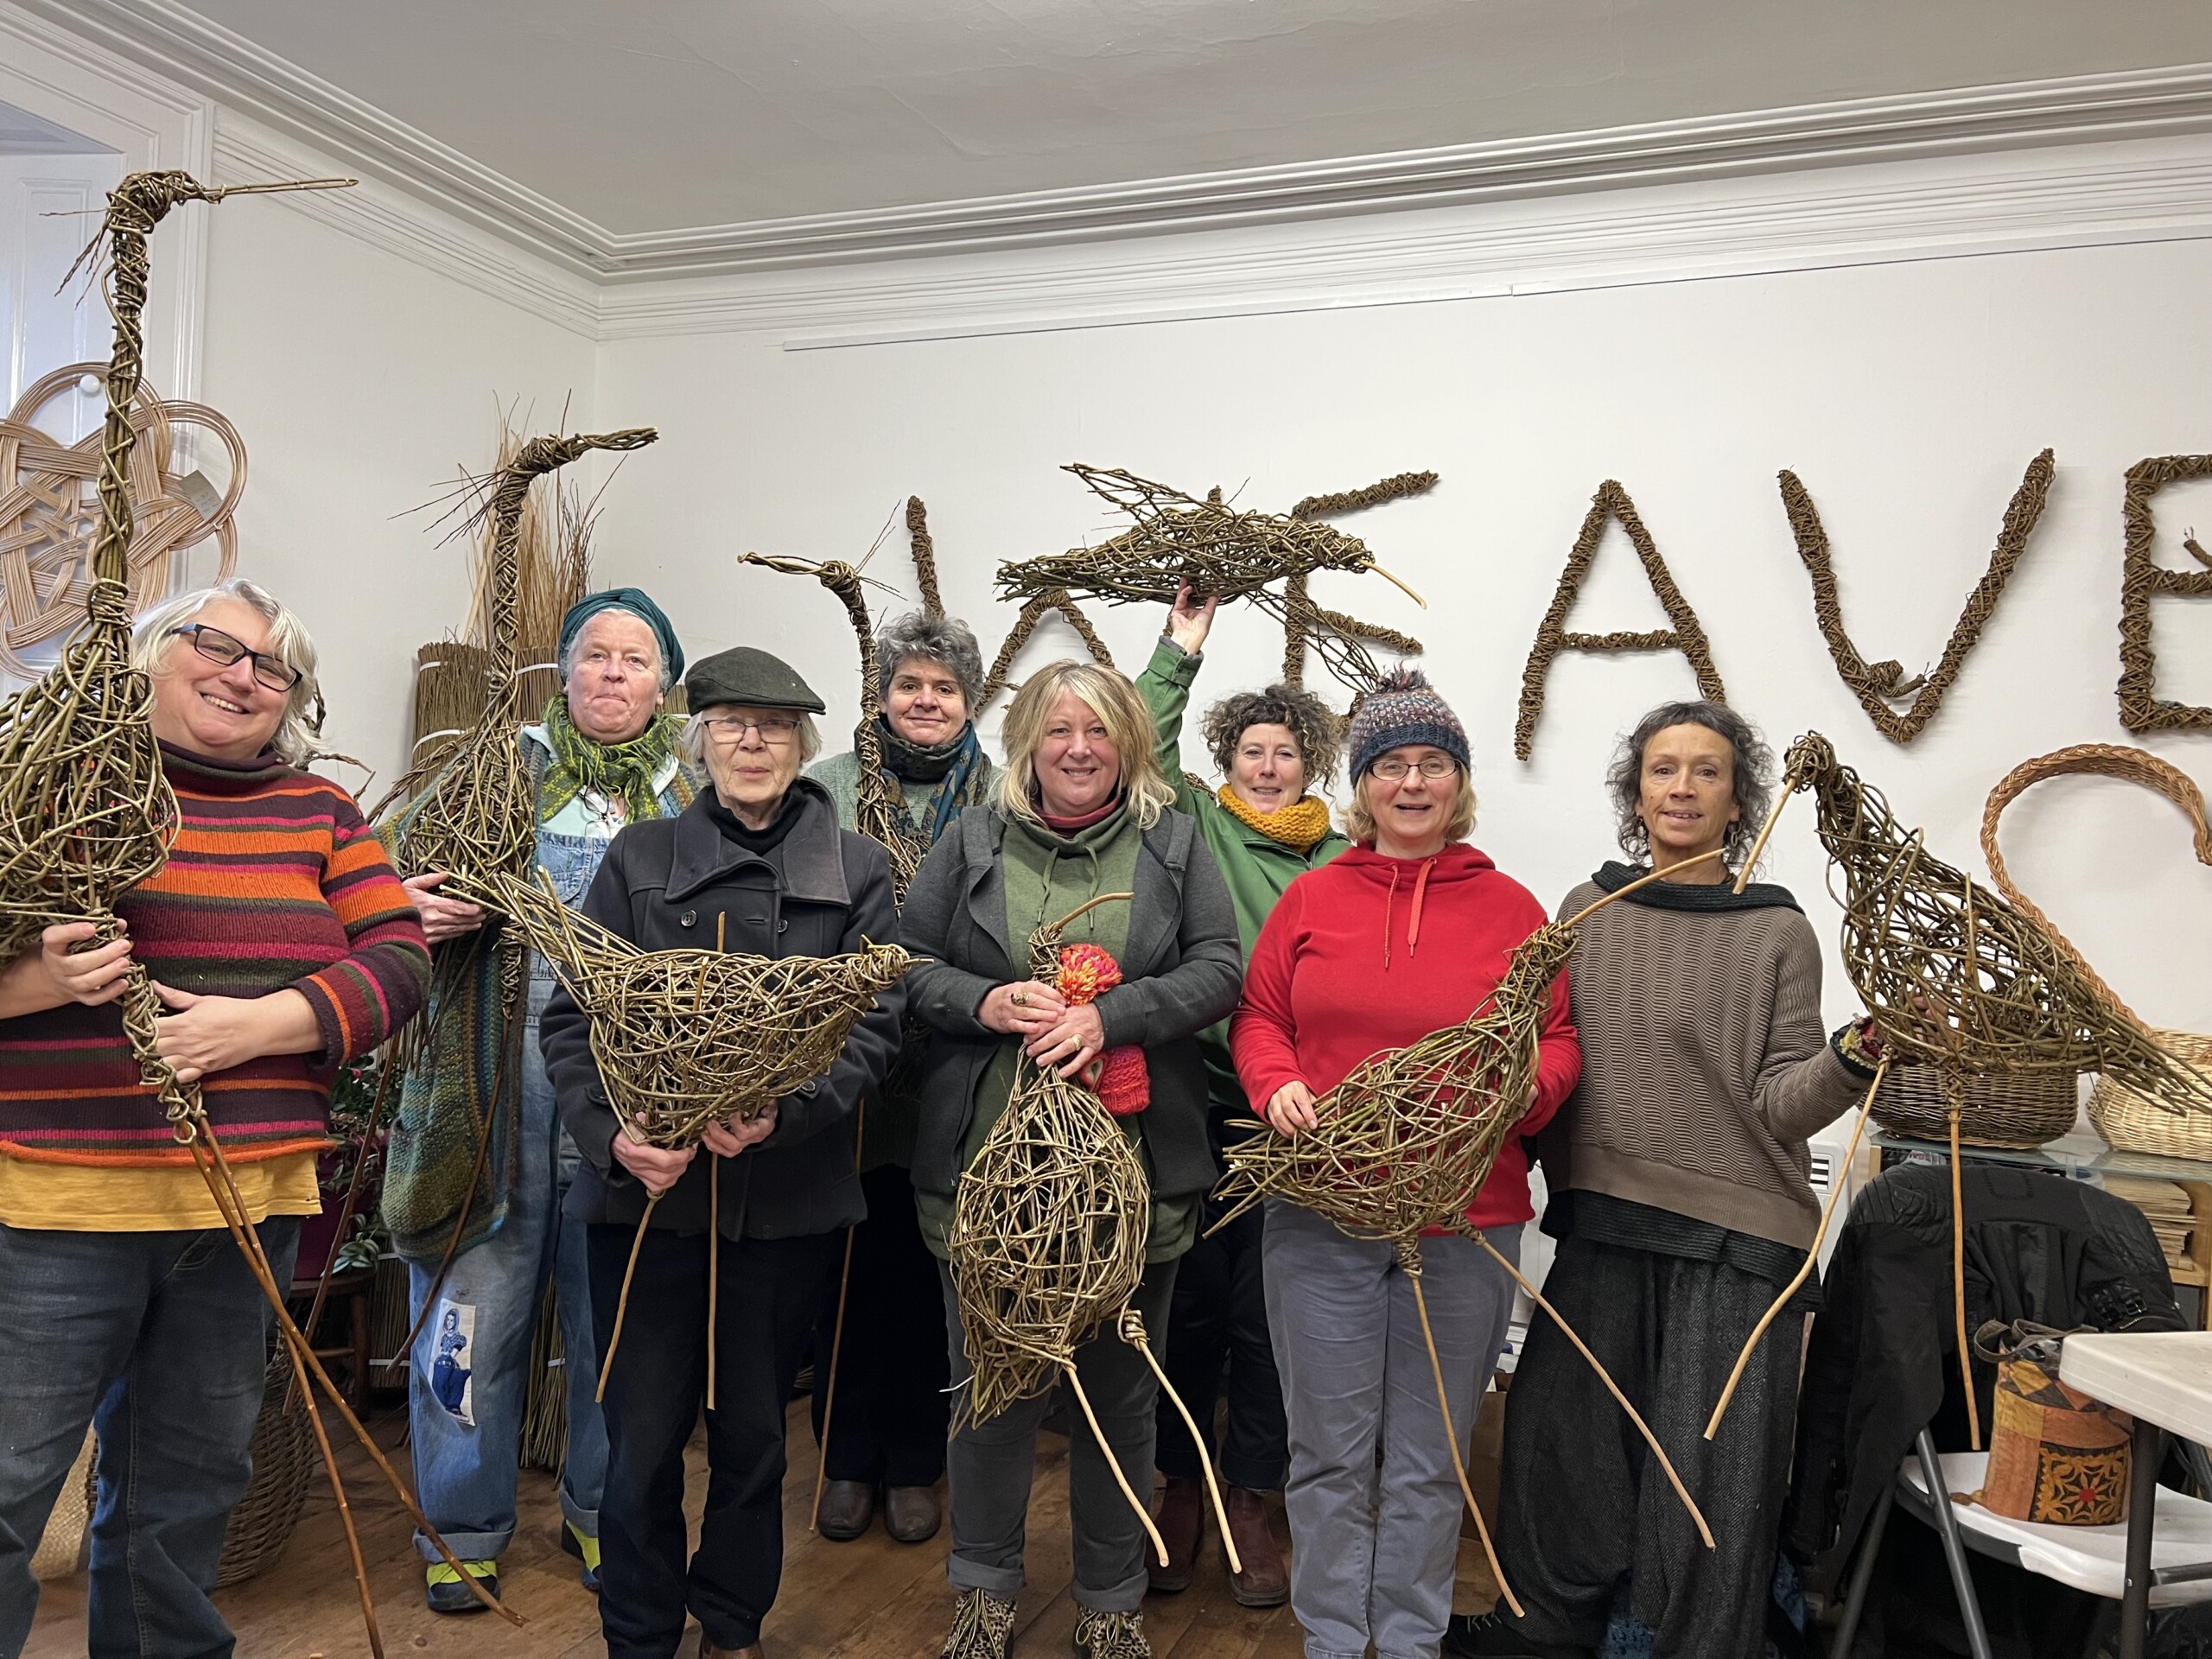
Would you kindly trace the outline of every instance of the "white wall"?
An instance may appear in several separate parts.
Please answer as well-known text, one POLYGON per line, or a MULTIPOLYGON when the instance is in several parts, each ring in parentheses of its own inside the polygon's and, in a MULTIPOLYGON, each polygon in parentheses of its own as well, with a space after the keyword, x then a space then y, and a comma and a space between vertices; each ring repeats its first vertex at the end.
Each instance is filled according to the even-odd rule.
MULTIPOLYGON (((1264 507, 1419 467, 1443 474, 1433 495, 1344 521, 1430 600, 1426 616, 1378 581, 1324 580, 1324 599, 1425 637, 1429 671, 1470 725, 1483 808, 1476 841, 1551 904, 1612 849, 1599 781, 1614 736, 1656 699, 1693 693, 1680 658, 1567 658, 1554 669, 1533 762, 1515 761, 1510 746, 1522 665, 1594 487, 1609 475, 1624 482, 1709 633, 1731 696, 1781 745, 1808 727, 1826 731, 1942 856, 1980 870, 1974 834, 1985 791, 2015 761, 2068 742, 2127 740, 2115 714, 2121 473, 2141 455, 2212 449, 2203 365, 2212 359, 2212 242, 2183 239, 1853 266, 1839 249, 1829 268, 1511 296, 791 350, 775 329, 616 337, 601 347, 598 407, 659 424, 666 436, 610 496, 601 560, 662 596, 695 656, 742 640, 789 653, 850 723, 857 687, 842 613, 814 586, 732 565, 742 549, 855 559, 910 491, 928 500, 949 601, 994 647, 1012 616, 988 596, 998 562, 1062 549, 1115 524, 1059 464, 1119 465, 1198 493, 1215 482, 1264 507), (1908 749, 1879 737, 1830 666, 1774 485, 1777 467, 1804 477, 1833 537, 1848 618, 1865 656, 1933 664, 2031 456, 2049 444, 2059 467, 2049 507, 1995 620, 1935 723, 1908 749)), ((2192 863, 2184 824, 2165 803, 2107 782, 2046 785, 2006 818, 2012 869, 2149 1020, 2212 1029, 2212 871, 2192 863)), ((2212 605, 2164 601, 2158 620, 2162 695, 2212 702, 2212 605)), ((1595 631, 1662 626, 1624 538, 1612 531, 1571 626, 1595 631)), ((1224 619, 1200 689, 1215 696, 1274 676, 1281 636, 1255 612, 1224 619)), ((1834 918, 1807 810, 1786 820, 1770 863, 1832 941, 1834 918)), ((2179 530, 2212 518, 2209 488, 2161 499, 2162 558, 2186 565, 2179 530)), ((1160 616, 1130 609, 1099 616, 1122 665, 1141 667, 1160 616)), ((2153 738, 2149 746, 2212 781, 2212 737, 2153 738)), ((866 269, 786 278, 790 292, 878 280, 866 269)), ((912 592, 900 532, 870 569, 912 592)), ((1395 233, 1377 217, 1341 226, 1344 241, 1395 233)), ((1832 963, 1827 1002, 1839 1020, 1853 1002, 1832 963)), ((1104 264, 1125 251, 1109 246, 1069 257, 1104 264)))
MULTIPOLYGON (((502 406, 533 410, 541 427, 590 427, 594 368, 592 340, 334 226, 327 205, 281 195, 232 198, 208 212, 210 245, 203 376, 206 399, 237 425, 250 456, 249 486, 239 506, 240 573, 264 584, 305 618, 322 654, 329 745, 375 767, 378 793, 404 766, 416 647, 456 633, 466 620, 468 588, 466 541, 440 543, 439 511, 414 511, 450 490, 463 466, 480 473, 493 461, 502 406)), ((330 175, 344 169, 312 154, 272 151, 264 133, 252 169, 230 160, 225 178, 330 175)), ((341 767, 333 774, 358 790, 361 774, 341 767)))

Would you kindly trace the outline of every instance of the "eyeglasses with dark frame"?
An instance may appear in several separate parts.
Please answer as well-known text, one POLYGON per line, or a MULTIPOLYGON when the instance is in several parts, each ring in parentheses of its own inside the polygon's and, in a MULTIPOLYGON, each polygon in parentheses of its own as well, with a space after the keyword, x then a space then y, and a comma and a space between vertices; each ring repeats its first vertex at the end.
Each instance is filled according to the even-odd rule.
POLYGON ((258 683, 272 690, 289 693, 304 679, 304 673, 275 655, 252 651, 233 636, 205 624, 189 623, 169 629, 170 635, 189 638, 199 654, 226 667, 236 664, 242 658, 251 658, 252 676, 258 683))
POLYGON ((1431 755, 1424 758, 1416 764, 1393 758, 1378 759, 1371 764, 1370 770, 1375 776, 1385 781, 1395 782, 1403 780, 1410 772, 1417 769, 1423 777, 1433 780, 1450 776, 1459 770, 1458 763, 1448 756, 1431 755))
POLYGON ((772 715, 754 718, 729 715, 702 717, 702 725, 718 742, 734 745, 741 742, 748 728, 757 734, 765 745, 779 746, 791 741, 799 728, 797 717, 772 715))

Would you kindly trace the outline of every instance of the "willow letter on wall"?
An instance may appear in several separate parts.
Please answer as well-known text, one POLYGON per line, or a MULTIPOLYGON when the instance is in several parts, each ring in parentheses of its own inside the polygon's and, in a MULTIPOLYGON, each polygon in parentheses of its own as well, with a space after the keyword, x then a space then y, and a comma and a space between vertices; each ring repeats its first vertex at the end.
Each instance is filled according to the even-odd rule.
POLYGON ((1713 702, 1725 702, 1725 691, 1700 622, 1676 585, 1623 485, 1609 479, 1599 486, 1525 666, 1515 740, 1516 757, 1525 761, 1531 756, 1535 727, 1541 713, 1548 669, 1560 652, 1680 651, 1693 667, 1701 696, 1713 702), (1567 632, 1564 625, 1594 559, 1609 518, 1618 518, 1639 557, 1652 588, 1674 626, 1667 630, 1593 634, 1567 632))
POLYGON ((1798 551, 1811 580, 1816 619, 1840 676, 1880 733, 1895 743, 1909 745, 1933 717, 1986 626, 2042 513, 2054 473, 2053 452, 2047 448, 2031 461, 2005 513, 1999 537, 1981 580, 1970 594, 1934 672, 1908 679, 1896 659, 1868 664, 1857 650, 1845 628, 1827 538, 1816 508, 1797 474, 1785 469, 1778 474, 1781 493, 1798 551), (1901 713, 1888 705, 1910 696, 1912 703, 1901 713))
POLYGON ((2147 457, 2127 469, 2123 503, 2125 532, 2120 652, 2122 667, 2118 692, 2121 723, 2137 735, 2158 729, 2212 729, 2212 707, 2159 700, 2154 695, 2155 660, 2152 638, 2152 598, 2158 594, 2212 596, 2212 559, 2191 537, 2184 546, 2205 569, 2199 571, 2171 570, 2155 564, 2152 556, 2156 529, 2150 499, 2166 484, 2212 476, 2212 454, 2147 457))

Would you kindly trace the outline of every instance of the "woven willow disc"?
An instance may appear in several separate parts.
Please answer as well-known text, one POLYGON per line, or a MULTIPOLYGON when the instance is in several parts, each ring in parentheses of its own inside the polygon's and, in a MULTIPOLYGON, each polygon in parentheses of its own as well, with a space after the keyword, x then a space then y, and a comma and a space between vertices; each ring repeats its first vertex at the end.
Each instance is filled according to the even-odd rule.
POLYGON ((897 945, 870 945, 862 951, 834 957, 771 958, 706 950, 646 951, 565 907, 547 886, 505 877, 490 885, 485 895, 556 969, 570 995, 590 1020, 590 1045, 613 1112, 624 1129, 640 1144, 676 1151, 695 1145, 714 1122, 749 1117, 832 1069, 852 1028, 913 961, 897 945))
POLYGON ((1938 1065, 1952 1073, 2103 1072, 2171 1110, 2212 1109, 2212 1080, 2159 1047, 2139 1019, 2081 971, 2070 950, 2048 927, 1926 850, 1921 831, 1903 829, 1878 791, 1840 761, 1827 738, 1809 732, 1788 751, 1785 788, 1814 793, 1819 836, 1831 858, 1830 891, 1846 912, 1840 944, 1847 974, 1869 1010, 1885 1046, 1898 1058, 1938 1065))

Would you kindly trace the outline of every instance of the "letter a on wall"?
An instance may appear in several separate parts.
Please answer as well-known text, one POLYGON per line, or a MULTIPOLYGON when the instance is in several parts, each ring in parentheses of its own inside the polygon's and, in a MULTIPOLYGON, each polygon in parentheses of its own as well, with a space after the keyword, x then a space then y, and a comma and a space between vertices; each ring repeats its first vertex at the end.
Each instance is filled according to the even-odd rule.
POLYGON ((1678 651, 1691 663, 1701 696, 1713 702, 1725 702, 1725 691, 1700 622, 1675 583, 1623 485, 1608 479, 1598 489, 1526 663, 1516 731, 1516 756, 1524 761, 1530 758, 1535 728, 1542 709, 1548 668, 1560 652, 1678 651), (1592 634, 1566 631, 1565 624, 1593 561, 1609 518, 1618 518, 1639 557, 1650 585, 1674 626, 1667 630, 1592 634))

